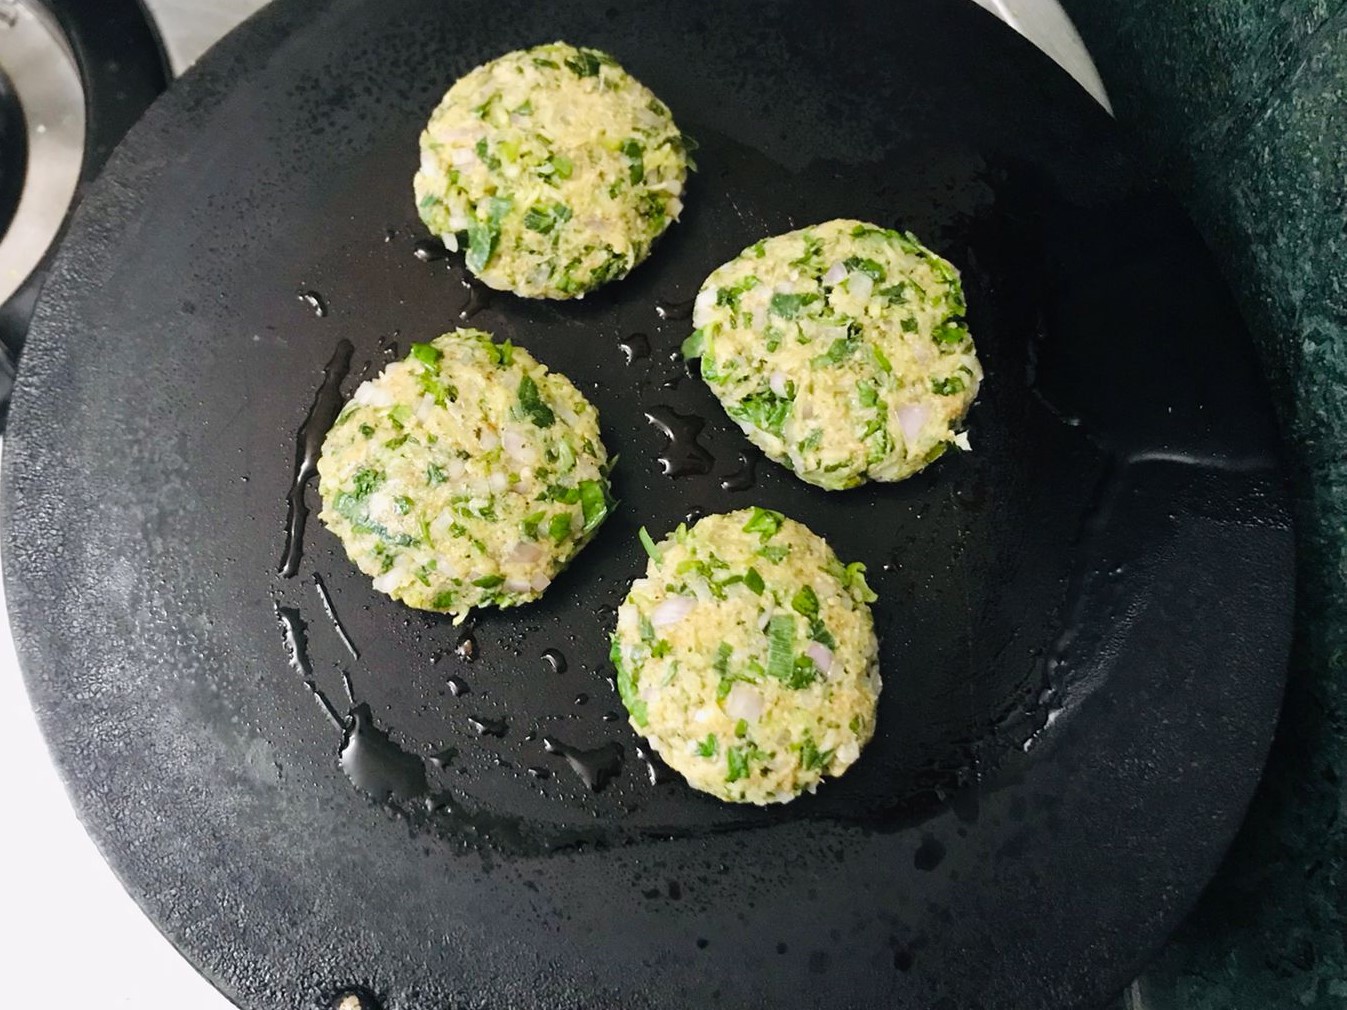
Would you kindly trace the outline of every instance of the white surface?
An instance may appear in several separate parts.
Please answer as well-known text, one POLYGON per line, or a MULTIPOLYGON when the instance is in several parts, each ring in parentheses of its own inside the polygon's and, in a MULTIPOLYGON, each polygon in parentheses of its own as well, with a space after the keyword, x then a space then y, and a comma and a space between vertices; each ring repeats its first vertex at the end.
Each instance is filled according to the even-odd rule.
MULTIPOLYGON (((5 914, 0 915, 0 953, 7 1006, 62 1009, 76 1007, 106 1010, 230 1010, 231 1005, 200 977, 159 934, 121 887, 76 819, 42 741, 24 691, 6 621, 0 620, 0 715, 6 722, 0 737, 0 768, 5 769, 4 806, 10 816, 0 834, 0 862, 8 876, 4 893, 5 914)), ((263 5, 266 0, 147 0, 165 34, 175 70, 179 73, 233 25, 263 5)), ((1092 63, 1056 0, 977 0, 1053 56, 1107 108, 1107 98, 1092 63)))

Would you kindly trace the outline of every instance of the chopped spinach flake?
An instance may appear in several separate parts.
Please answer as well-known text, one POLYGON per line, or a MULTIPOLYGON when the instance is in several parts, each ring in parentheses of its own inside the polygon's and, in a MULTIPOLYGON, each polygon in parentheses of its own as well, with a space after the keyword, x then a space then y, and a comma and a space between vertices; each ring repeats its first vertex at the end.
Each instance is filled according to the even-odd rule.
POLYGON ((403 495, 398 495, 393 498, 394 508, 398 515, 406 515, 414 505, 413 501, 410 497, 403 495))
POLYGON ((531 376, 525 375, 521 378, 518 390, 518 398, 523 412, 536 426, 544 428, 549 427, 555 422, 555 415, 551 408, 542 400, 536 384, 531 376))
POLYGON ((451 590, 443 590, 434 597, 431 602, 432 609, 440 610, 444 610, 452 608, 455 602, 456 596, 455 592, 451 590))
POLYGON ((799 293, 793 294, 780 292, 773 295, 769 304, 769 311, 778 316, 789 319, 796 319, 804 307, 819 300, 820 296, 815 292, 799 293))
POLYGON ((746 587, 755 594, 761 595, 765 588, 765 583, 761 575, 756 568, 750 567, 744 575, 743 580, 746 587))
POLYGON ((704 349, 705 333, 700 328, 693 331, 691 335, 684 340, 681 345, 681 353, 685 359, 693 359, 701 356, 704 349))
POLYGON ((554 515, 549 522, 548 531, 549 536, 554 542, 559 543, 566 539, 571 533, 572 525, 571 516, 567 513, 559 513, 554 515))
POLYGON ((944 396, 954 395, 963 391, 966 387, 963 379, 958 375, 941 378, 932 378, 931 383, 932 392, 944 396))
POLYGON ((960 323, 947 321, 935 329, 932 334, 932 338, 937 344, 946 345, 952 345, 961 343, 968 337, 968 329, 960 323))
POLYGON ((536 204, 526 212, 523 221, 525 228, 543 234, 550 234, 556 226, 570 220, 572 213, 571 209, 566 205, 558 202, 550 205, 536 204))
POLYGON ((583 517, 582 534, 588 534, 598 527, 610 513, 611 501, 608 495, 608 490, 604 482, 597 480, 582 480, 579 486, 579 494, 583 517))
POLYGON ((812 618, 817 616, 819 612, 819 602, 815 592, 810 585, 804 585, 794 595, 791 601, 792 609, 803 616, 812 618))
POLYGON ((410 350, 410 355, 430 367, 437 366, 443 356, 443 352, 432 343, 412 343, 410 350))
POLYGON ((365 499, 383 479, 383 474, 373 469, 363 468, 354 475, 352 483, 354 497, 358 500, 365 499))
MULTIPOLYGON (((778 532, 784 519, 783 515, 779 512, 754 506, 750 518, 743 528, 743 532, 755 532, 760 534, 761 541, 765 543, 778 532)), ((764 553, 765 549, 758 552, 764 553)))
POLYGON ((564 58, 565 66, 578 76, 583 78, 599 75, 602 61, 594 51, 586 49, 580 49, 575 56, 564 58))
POLYGON ((844 260, 843 265, 848 271, 859 272, 868 276, 876 283, 883 283, 886 278, 886 272, 883 266, 873 259, 855 256, 851 256, 844 260))
POLYGON ((446 481, 447 477, 443 469, 435 463, 429 463, 427 466, 426 476, 428 485, 432 487, 440 485, 446 481))

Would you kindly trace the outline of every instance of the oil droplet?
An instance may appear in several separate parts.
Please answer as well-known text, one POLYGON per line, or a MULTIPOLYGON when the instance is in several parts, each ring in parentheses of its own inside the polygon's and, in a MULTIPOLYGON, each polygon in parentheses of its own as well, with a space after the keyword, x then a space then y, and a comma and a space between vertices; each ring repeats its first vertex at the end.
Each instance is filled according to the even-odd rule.
POLYGON ((479 736, 505 737, 508 729, 508 722, 503 718, 496 718, 472 716, 467 718, 469 724, 479 736))
POLYGON ((323 606, 337 634, 353 659, 359 660, 359 653, 335 610, 331 596, 321 576, 315 572, 314 579, 314 584, 323 606))
POLYGON ((425 793, 427 788, 425 764, 420 757, 403 749, 375 724, 369 706, 362 703, 354 708, 347 719, 339 757, 342 769, 357 788, 379 801, 412 799, 425 793))
POLYGON ((460 320, 467 321, 490 305, 493 297, 491 289, 476 280, 466 278, 462 278, 460 282, 469 294, 458 314, 460 320))
POLYGON ((621 771, 623 751, 621 744, 612 741, 591 749, 576 748, 550 737, 543 737, 543 744, 546 752, 563 757, 591 791, 599 792, 621 771))
POLYGON ((586 692, 581 692, 576 695, 573 703, 577 706, 582 706, 588 703, 589 696, 586 692))
POLYGON ((531 766, 527 768, 527 773, 532 777, 539 780, 545 780, 551 778, 551 771, 545 767, 537 766, 531 766))
POLYGON ((619 719, 619 715, 616 711, 608 710, 610 711, 605 711, 601 717, 602 721, 607 722, 614 722, 619 719))
POLYGON ((945 847, 940 841, 929 835, 924 835, 919 846, 914 855, 914 866, 919 870, 926 872, 936 869, 943 860, 946 852, 945 847))
POLYGON ((693 507, 684 515, 684 520, 689 526, 693 525, 706 515, 705 510, 699 507, 693 507))
POLYGON ((643 740, 637 744, 636 751, 637 757, 645 763, 649 782, 653 785, 659 785, 674 780, 675 774, 654 749, 647 741, 643 740))
POLYGON ((420 238, 413 244, 413 255, 422 262, 434 262, 446 259, 448 255, 448 251, 441 240, 433 238, 420 238))
POLYGON ((471 631, 465 631, 460 638, 454 650, 457 657, 464 661, 471 662, 476 658, 478 651, 477 641, 471 631))
POLYGON ((655 312, 661 320, 685 320, 691 317, 696 297, 681 301, 656 301, 655 312))
POLYGON ((558 650, 554 648, 548 648, 543 651, 542 658, 547 665, 551 668, 552 672, 559 674, 567 671, 567 662, 563 654, 558 650))
POLYGON ((695 415, 684 415, 667 406, 658 405, 645 412, 646 420, 660 430, 669 441, 665 453, 658 458, 664 473, 673 478, 709 473, 714 461, 713 455, 697 440, 706 423, 704 419, 695 415))
POLYGON ((651 352, 651 346, 647 334, 637 332, 632 334, 619 343, 619 348, 623 352, 626 364, 630 365, 639 360, 648 358, 651 352))
POLYGON ((739 492, 748 490, 754 486, 756 479, 756 467, 762 455, 758 450, 748 450, 738 454, 740 468, 723 479, 720 485, 723 490, 729 492, 739 492))
POLYGON ((455 697, 461 697, 469 693, 470 689, 466 681, 457 676, 450 676, 447 680, 447 686, 451 694, 455 697))
POLYGON ((326 316, 328 312, 327 306, 324 299, 318 292, 311 290, 306 290, 298 293, 297 298, 311 307, 317 317, 322 318, 326 316))
POLYGON ((289 665, 304 678, 308 679, 312 677, 312 667, 307 648, 307 625, 298 609, 275 604, 276 615, 282 631, 289 665))
POLYGON ((429 760, 436 768, 443 769, 449 767, 458 755, 458 749, 451 746, 432 755, 429 760))
POLYGON ((306 486, 316 473, 317 462, 323 440, 344 403, 340 385, 349 370, 353 348, 350 340, 342 339, 337 344, 332 356, 324 368, 323 379, 304 422, 298 432, 293 476, 287 497, 286 541, 278 572, 285 577, 292 577, 296 574, 302 555, 302 540, 309 509, 304 499, 306 486))

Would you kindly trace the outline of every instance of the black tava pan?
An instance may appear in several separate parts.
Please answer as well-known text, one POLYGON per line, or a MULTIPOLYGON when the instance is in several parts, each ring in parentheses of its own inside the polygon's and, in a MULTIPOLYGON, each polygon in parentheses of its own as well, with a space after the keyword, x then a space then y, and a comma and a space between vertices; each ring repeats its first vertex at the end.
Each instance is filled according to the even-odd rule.
POLYGON ((315 1006, 358 984, 392 1008, 1085 1007, 1119 989, 1186 910, 1232 837, 1260 768, 1278 708, 1289 631, 1292 541, 1269 401, 1241 325, 1200 241, 1169 199, 1130 170, 1111 120, 1045 58, 971 3, 795 3, 373 2, 280 2, 222 45, 148 114, 120 149, 82 210, 49 283, 15 398, 4 469, 7 586, 15 633, 35 705, 85 823, 138 902, 211 981, 247 1009, 315 1006), (299 433, 319 434, 337 393, 465 316, 571 376, 600 408, 622 507, 540 604, 479 617, 470 634, 377 595, 315 521, 293 578, 279 573, 299 433), (662 533, 688 514, 755 503, 798 517, 873 572, 885 684, 877 738, 847 776, 782 809, 739 809, 694 793, 643 757, 611 687, 604 640, 627 582, 644 564, 636 527, 662 533), (671 354, 690 329, 684 305, 710 270, 759 237, 838 215, 910 228, 964 270, 973 332, 989 377, 971 417, 971 445, 903 484, 832 494, 805 486, 775 465, 740 466, 747 442, 671 354), (663 98, 701 146, 684 217, 632 277, 573 304, 470 293, 458 258, 426 261, 410 190, 419 128, 448 82, 493 55, 559 37, 607 49, 663 98))

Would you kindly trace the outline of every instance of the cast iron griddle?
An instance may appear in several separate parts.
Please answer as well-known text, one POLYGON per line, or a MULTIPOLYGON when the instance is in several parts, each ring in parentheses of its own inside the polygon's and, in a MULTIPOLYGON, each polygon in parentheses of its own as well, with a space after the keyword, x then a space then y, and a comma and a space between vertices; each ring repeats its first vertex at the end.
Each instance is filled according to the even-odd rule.
POLYGON ((6 576, 14 629, 35 704, 85 823, 137 900, 192 961, 244 1008, 311 1007, 356 984, 403 1008, 1050 1007, 1089 1005, 1119 989, 1189 906, 1232 836, 1259 771, 1276 715, 1288 640, 1292 543, 1269 403, 1242 328, 1199 240, 1168 199, 1132 175, 1110 120, 1049 61, 972 4, 631 3, 280 2, 227 41, 151 110, 110 163, 63 248, 30 342, 5 450, 6 576), (315 520, 296 577, 277 575, 297 437, 332 360, 332 383, 352 342, 348 391, 391 356, 458 323, 460 311, 572 377, 600 408, 622 508, 540 604, 479 617, 471 661, 455 627, 377 595, 315 520), (772 506, 805 522, 873 572, 885 683, 877 738, 847 777, 784 809, 740 809, 650 778, 608 679, 605 637, 627 583, 644 565, 637 525, 663 533, 690 511, 772 506), (683 308, 709 270, 760 236, 843 214, 909 228, 960 266, 988 382, 971 418, 972 445, 901 485, 827 494, 764 462, 747 491, 721 488, 748 443, 670 355, 690 329, 683 308), (419 127, 449 81, 499 52, 560 37, 608 49, 658 93, 702 144, 685 216, 632 277, 574 305, 470 297, 457 260, 423 262, 410 190, 419 127), (662 473, 667 439, 644 415, 702 417, 711 472, 674 478, 662 473), (543 738, 597 753, 574 758, 591 780, 622 765, 598 793, 543 738), (319 576, 360 657, 347 650, 322 607, 319 576))

